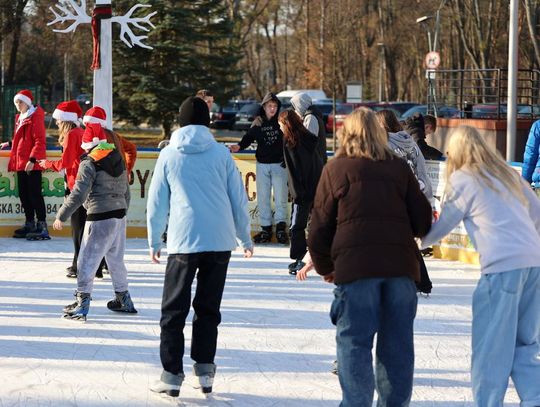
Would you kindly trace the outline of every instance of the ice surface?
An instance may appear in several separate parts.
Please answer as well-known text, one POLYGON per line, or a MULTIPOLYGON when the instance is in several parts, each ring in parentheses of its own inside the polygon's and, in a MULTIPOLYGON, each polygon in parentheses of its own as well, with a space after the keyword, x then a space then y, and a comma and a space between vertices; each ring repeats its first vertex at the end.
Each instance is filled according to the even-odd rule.
MULTIPOLYGON (((114 296, 109 276, 96 282, 87 323, 62 320, 62 307, 73 301, 75 281, 65 277, 65 268, 71 264, 72 244, 70 239, 63 238, 34 242, 5 238, 0 241, 0 407, 9 406, 159 406, 163 405, 256 407, 273 406, 338 406, 340 398, 338 378, 329 372, 335 353, 334 329, 328 317, 333 288, 312 274, 306 282, 298 282, 287 274, 288 250, 280 245, 257 246, 254 259, 245 260, 240 252, 233 253, 222 306, 222 317, 216 362, 218 368, 212 396, 207 398, 200 392, 192 375, 189 354, 190 322, 186 328, 187 345, 184 363, 187 377, 178 400, 153 394, 147 388, 161 373, 159 357, 159 318, 165 257, 160 265, 150 264, 145 239, 128 239, 126 257, 132 298, 139 313, 135 315, 114 314, 106 309, 106 302, 114 296)), ((429 298, 420 297, 415 329, 416 363, 412 406, 472 406, 469 370, 470 358, 471 296, 479 275, 477 267, 455 262, 428 260, 427 264, 434 284, 433 293, 429 298)), ((508 406, 518 406, 515 390, 510 388, 507 395, 508 406)))

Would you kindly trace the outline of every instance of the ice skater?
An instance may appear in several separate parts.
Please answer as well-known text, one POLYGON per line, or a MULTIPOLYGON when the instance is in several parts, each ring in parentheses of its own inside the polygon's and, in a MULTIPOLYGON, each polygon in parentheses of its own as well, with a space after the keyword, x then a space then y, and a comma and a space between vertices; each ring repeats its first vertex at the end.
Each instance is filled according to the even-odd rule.
POLYGON ((177 398, 185 376, 183 363, 185 322, 190 309, 192 284, 196 275, 197 285, 193 302, 194 315, 192 324, 191 357, 194 362, 194 373, 198 377, 203 393, 211 393, 216 370, 215 357, 217 345, 218 327, 221 320, 220 307, 231 253, 237 246, 238 239, 246 257, 251 257, 253 252, 246 192, 234 161, 226 147, 216 142, 208 127, 210 122, 208 106, 199 96, 186 98, 180 107, 179 122, 181 127, 172 134, 170 144, 161 151, 155 167, 148 196, 147 209, 148 238, 151 260, 158 264, 161 253, 162 237, 168 220, 167 250, 168 256, 164 282, 160 325, 161 329, 160 356, 163 369, 160 379, 149 388, 154 392, 167 394, 177 398))
POLYGON ((502 407, 510 376, 513 381, 523 407, 540 407, 540 201, 524 180, 504 161, 500 155, 489 147, 476 129, 466 126, 459 126, 452 134, 447 146, 446 191, 439 220, 434 224, 429 234, 422 239, 422 246, 429 246, 450 233, 462 220, 475 248, 480 254, 481 275, 472 298, 472 342, 471 375, 475 407, 502 407))
POLYGON ((81 161, 74 187, 58 212, 53 227, 57 230, 61 230, 65 221, 71 216, 80 205, 85 205, 87 216, 77 266, 78 271, 77 282, 76 301, 64 308, 65 318, 85 320, 89 311, 93 282, 98 265, 105 256, 108 265, 116 297, 107 303, 107 307, 113 311, 131 313, 137 313, 128 290, 127 271, 124 262, 126 231, 126 215, 129 204, 129 192, 126 168, 121 155, 112 144, 107 143, 106 135, 100 124, 88 123, 83 135, 81 147, 88 153, 81 161))

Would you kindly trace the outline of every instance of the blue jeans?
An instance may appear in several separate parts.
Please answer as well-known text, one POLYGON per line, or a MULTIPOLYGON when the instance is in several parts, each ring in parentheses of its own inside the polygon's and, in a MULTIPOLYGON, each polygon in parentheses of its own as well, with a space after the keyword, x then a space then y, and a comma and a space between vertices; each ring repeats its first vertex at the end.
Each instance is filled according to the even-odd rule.
POLYGON ((273 188, 275 215, 275 223, 286 222, 288 209, 287 207, 288 199, 287 172, 279 163, 271 164, 267 164, 256 162, 256 177, 257 201, 259 212, 259 220, 260 226, 270 226, 273 224, 272 219, 271 196, 273 188))
POLYGON ((540 267, 535 267, 492 274, 482 275, 473 295, 472 352, 471 375, 475 405, 481 407, 502 407, 510 376, 512 378, 521 401, 520 407, 540 406, 540 267))
POLYGON ((412 393, 414 362, 413 326, 417 307, 417 299, 415 282, 408 278, 373 278, 357 280, 351 283, 337 285, 334 291, 335 298, 331 310, 331 318, 337 329, 336 335, 337 347, 338 372, 342 393, 341 407, 372 407, 375 386, 378 394, 378 407, 387 407, 408 406, 412 393), (377 337, 375 375, 373 369, 372 350, 375 333, 377 337))

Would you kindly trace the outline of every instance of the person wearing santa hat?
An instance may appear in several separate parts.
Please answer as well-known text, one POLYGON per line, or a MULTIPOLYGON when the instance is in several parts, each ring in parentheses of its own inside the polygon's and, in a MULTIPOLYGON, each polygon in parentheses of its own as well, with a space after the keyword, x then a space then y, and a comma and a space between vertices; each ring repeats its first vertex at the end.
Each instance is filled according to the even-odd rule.
POLYGON ((22 228, 15 230, 13 237, 18 238, 26 238, 30 240, 50 240, 46 222, 46 211, 41 189, 42 175, 42 170, 37 161, 46 157, 46 140, 45 135, 44 112, 41 107, 33 105, 33 93, 29 90, 25 89, 18 92, 14 98, 14 103, 18 112, 16 119, 14 134, 11 142, 0 143, 0 149, 11 147, 10 157, 8 165, 8 171, 17 173, 18 192, 25 216, 25 223, 22 228))
POLYGON ((94 106, 87 111, 83 118, 83 122, 86 126, 89 123, 95 123, 99 124, 103 127, 109 143, 113 143, 124 159, 127 170, 129 183, 131 183, 132 171, 134 167, 137 155, 136 146, 117 133, 107 128, 106 114, 105 110, 98 106, 94 106))
MULTIPOLYGON (((59 129, 59 143, 62 149, 61 159, 53 161, 45 159, 37 161, 42 168, 52 170, 64 173, 65 185, 65 195, 68 196, 73 189, 80 162, 80 157, 84 154, 84 150, 81 148, 82 138, 84 131, 80 126, 82 119, 82 110, 79 103, 73 100, 62 102, 57 106, 52 115, 59 129)), ((86 211, 82 205, 73 214, 70 220, 73 243, 74 243, 74 254, 71 266, 67 268, 67 277, 73 278, 77 278, 77 261, 83 234, 86 217, 86 211)), ((104 261, 98 268, 96 275, 99 278, 103 277, 102 270, 104 261)))
POLYGON ((64 307, 64 317, 68 319, 85 320, 88 313, 96 270, 102 258, 106 258, 116 297, 106 305, 111 311, 130 313, 137 313, 128 290, 127 271, 124 261, 126 230, 126 215, 129 204, 129 192, 125 162, 113 144, 108 143, 105 133, 100 123, 88 123, 82 137, 81 146, 87 153, 81 160, 74 187, 58 212, 53 227, 57 230, 61 230, 64 224, 81 204, 86 208, 87 216, 77 264, 77 282, 76 301, 64 307))

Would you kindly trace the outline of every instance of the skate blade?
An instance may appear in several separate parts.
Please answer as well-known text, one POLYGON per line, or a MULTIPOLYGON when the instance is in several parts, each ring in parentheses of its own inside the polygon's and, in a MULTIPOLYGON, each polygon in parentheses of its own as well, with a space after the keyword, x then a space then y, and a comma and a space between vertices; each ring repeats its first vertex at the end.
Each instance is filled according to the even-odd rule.
POLYGON ((38 241, 51 240, 51 239, 50 235, 49 237, 27 237, 26 240, 31 241, 38 241))
POLYGON ((87 318, 85 315, 71 315, 66 313, 61 317, 66 320, 70 320, 82 322, 86 322, 87 318))

